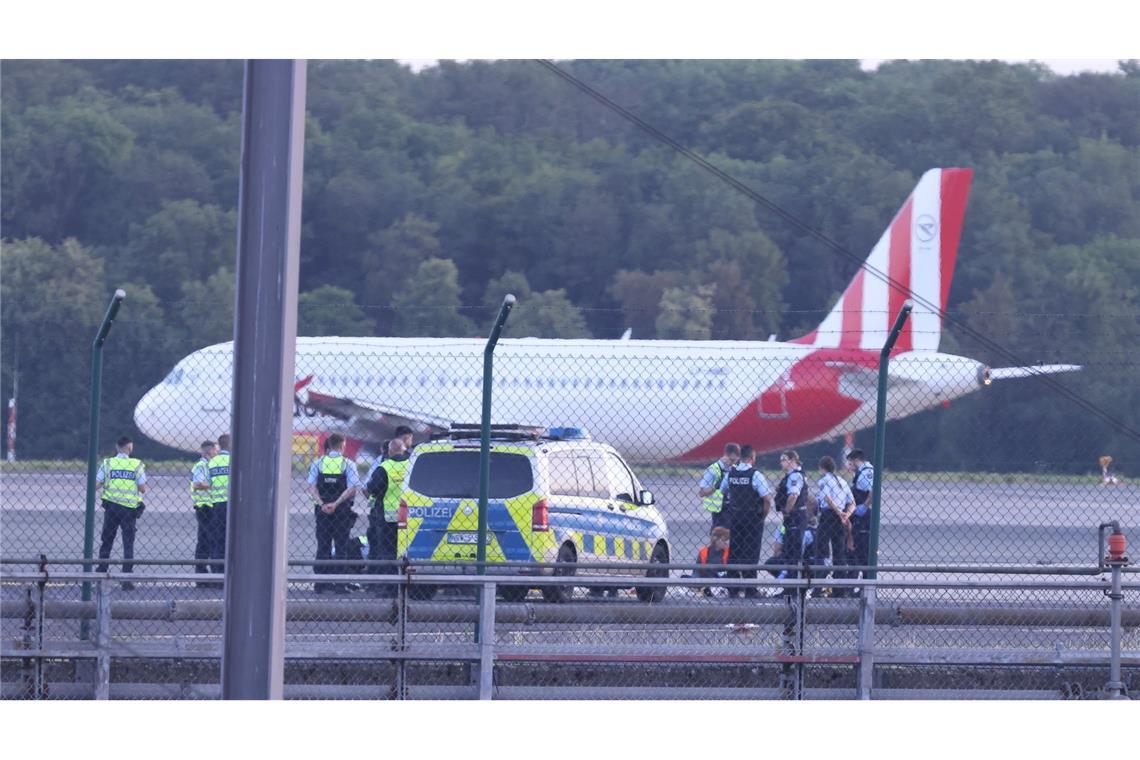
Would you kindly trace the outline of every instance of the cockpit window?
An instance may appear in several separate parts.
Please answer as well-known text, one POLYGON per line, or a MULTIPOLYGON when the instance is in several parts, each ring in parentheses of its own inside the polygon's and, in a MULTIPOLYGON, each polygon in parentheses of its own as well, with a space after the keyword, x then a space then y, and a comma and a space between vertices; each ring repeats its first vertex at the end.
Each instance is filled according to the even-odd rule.
POLYGON ((176 366, 166 378, 164 382, 167 384, 177 384, 181 382, 183 377, 184 371, 176 366))

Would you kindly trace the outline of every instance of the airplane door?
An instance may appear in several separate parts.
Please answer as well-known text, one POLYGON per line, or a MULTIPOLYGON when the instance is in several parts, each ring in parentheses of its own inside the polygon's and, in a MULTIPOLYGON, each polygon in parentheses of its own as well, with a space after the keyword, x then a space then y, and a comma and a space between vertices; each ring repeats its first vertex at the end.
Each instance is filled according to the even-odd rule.
POLYGON ((789 415, 787 403, 787 392, 790 379, 790 369, 784 371, 773 385, 761 394, 758 405, 758 416, 763 419, 787 419, 789 415))

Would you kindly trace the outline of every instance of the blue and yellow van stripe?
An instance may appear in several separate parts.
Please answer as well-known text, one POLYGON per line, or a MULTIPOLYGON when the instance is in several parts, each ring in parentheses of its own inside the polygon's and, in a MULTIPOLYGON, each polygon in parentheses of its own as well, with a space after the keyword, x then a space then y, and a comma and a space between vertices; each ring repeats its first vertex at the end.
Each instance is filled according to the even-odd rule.
POLYGON ((647 561, 651 555, 655 540, 649 540, 639 537, 608 535, 593 533, 582 533, 580 542, 576 541, 580 548, 601 558, 624 559, 636 561, 647 561))

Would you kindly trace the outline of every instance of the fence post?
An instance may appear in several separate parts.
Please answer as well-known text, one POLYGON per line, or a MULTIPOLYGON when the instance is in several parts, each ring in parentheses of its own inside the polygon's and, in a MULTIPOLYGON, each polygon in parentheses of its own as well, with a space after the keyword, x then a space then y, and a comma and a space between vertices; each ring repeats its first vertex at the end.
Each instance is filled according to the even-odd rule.
POLYGON ((492 700, 493 680, 495 607, 496 587, 493 581, 488 580, 481 585, 481 600, 478 625, 480 654, 479 667, 479 700, 492 700))
POLYGON ((872 689, 874 666, 875 625, 876 595, 877 589, 873 583, 863 586, 860 603, 860 618, 858 639, 859 661, 858 686, 858 699, 863 700, 870 700, 872 696, 872 689))
POLYGON ((792 694, 792 699, 798 701, 804 699, 804 687, 806 623, 806 607, 809 596, 808 591, 808 585, 797 589, 797 600, 795 604, 796 626, 796 653, 799 658, 796 663, 792 694))
MULTIPOLYGON (((792 595, 787 595, 784 599, 786 607, 780 653, 787 655, 793 655, 797 654, 796 636, 798 603, 794 601, 792 595)), ((786 662, 781 665, 781 672, 779 682, 779 698, 783 700, 789 700, 794 698, 796 669, 793 663, 786 662)), ((800 594, 800 590, 796 589, 796 594, 800 594)))
MULTIPOLYGON (((98 450, 98 436, 101 394, 102 364, 102 350, 113 322, 125 297, 125 290, 117 289, 114 294, 92 345, 91 354, 91 382, 89 435, 84 538, 84 559, 89 561, 84 564, 83 572, 91 572, 93 568, 90 562, 93 558, 96 463, 98 450)), ((84 618, 80 626, 80 640, 87 640, 89 633, 88 621, 84 618)), ((82 600, 88 602, 91 598, 90 581, 82 584, 82 600)))
POLYGON ((1121 606, 1123 595, 1121 585, 1121 573, 1122 563, 1112 563, 1111 571, 1112 579, 1112 590, 1109 596, 1111 604, 1110 609, 1110 668, 1109 681, 1105 687, 1110 695, 1110 699, 1128 699, 1122 678, 1121 667, 1121 606))
POLYGON ((111 639, 111 594, 108 589, 108 584, 103 580, 99 580, 97 590, 96 621, 96 643, 98 654, 96 659, 95 678, 95 700, 109 700, 110 665, 110 656, 108 650, 111 639))
MULTIPOLYGON (((487 506, 489 489, 490 467, 489 460, 491 407, 492 393, 493 353, 506 320, 516 300, 515 295, 507 294, 504 299, 496 318, 484 350, 484 365, 482 389, 480 472, 477 525, 477 574, 485 574, 487 527, 487 506)), ((476 644, 481 642, 481 631, 476 629, 476 644)), ((482 600, 480 613, 482 616, 482 600)))
POLYGON ((874 580, 877 576, 878 539, 879 535, 881 508, 881 487, 885 453, 885 426, 889 355, 913 307, 913 302, 908 299, 903 305, 897 317, 886 342, 880 351, 876 414, 876 426, 871 524, 869 537, 868 560, 870 567, 867 578, 874 580))
MULTIPOLYGON (((35 633, 36 608, 31 585, 25 588, 25 603, 23 617, 22 638, 23 648, 27 650, 34 650, 38 648, 35 639, 35 633)), ((35 693, 35 662, 34 657, 26 657, 22 659, 21 672, 24 698, 31 699, 35 693)))
MULTIPOLYGON (((408 575, 405 573, 397 587, 397 639, 395 645, 396 650, 402 655, 406 650, 408 583, 408 575)), ((403 700, 407 699, 406 664, 406 659, 402 656, 395 661, 395 700, 403 700)))
POLYGON ((1110 600, 1110 666, 1109 680, 1104 687, 1110 699, 1128 699, 1121 672, 1121 605, 1123 598, 1121 582, 1122 568, 1130 562, 1125 554, 1126 541, 1118 521, 1113 520, 1101 524, 1098 528, 1098 569, 1103 570, 1107 565, 1111 572, 1111 590, 1107 594, 1110 600), (1113 528, 1108 543, 1109 552, 1107 558, 1104 553, 1106 528, 1113 528))

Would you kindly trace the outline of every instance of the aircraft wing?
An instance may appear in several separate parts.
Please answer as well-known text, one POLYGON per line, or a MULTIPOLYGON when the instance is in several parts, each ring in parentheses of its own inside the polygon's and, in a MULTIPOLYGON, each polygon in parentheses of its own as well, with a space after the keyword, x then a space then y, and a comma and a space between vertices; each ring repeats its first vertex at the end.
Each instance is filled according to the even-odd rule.
POLYGON ((1002 368, 992 368, 988 370, 988 379, 992 381, 1016 378, 1030 377, 1039 375, 1065 373, 1079 371, 1083 368, 1079 365, 1056 364, 1052 365, 1044 365, 1002 368))
POLYGON ((366 441, 380 441, 393 438, 396 427, 406 425, 412 429, 415 439, 422 440, 434 433, 444 432, 450 428, 452 421, 425 413, 359 399, 344 398, 310 391, 305 399, 305 406, 314 412, 336 418, 344 421, 344 434, 366 441))

